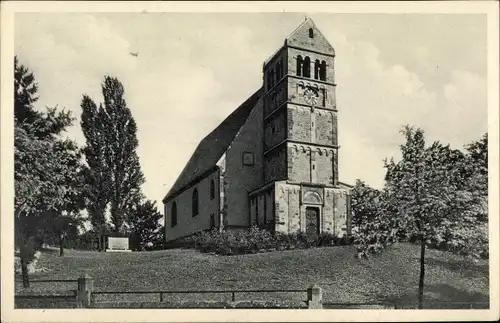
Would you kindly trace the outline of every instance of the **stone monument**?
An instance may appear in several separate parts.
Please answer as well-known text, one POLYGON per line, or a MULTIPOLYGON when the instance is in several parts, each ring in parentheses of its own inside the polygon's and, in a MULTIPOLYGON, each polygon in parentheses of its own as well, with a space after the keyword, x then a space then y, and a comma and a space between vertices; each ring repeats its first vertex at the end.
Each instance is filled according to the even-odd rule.
POLYGON ((129 248, 129 238, 127 237, 108 237, 108 246, 106 250, 106 252, 132 252, 129 248))

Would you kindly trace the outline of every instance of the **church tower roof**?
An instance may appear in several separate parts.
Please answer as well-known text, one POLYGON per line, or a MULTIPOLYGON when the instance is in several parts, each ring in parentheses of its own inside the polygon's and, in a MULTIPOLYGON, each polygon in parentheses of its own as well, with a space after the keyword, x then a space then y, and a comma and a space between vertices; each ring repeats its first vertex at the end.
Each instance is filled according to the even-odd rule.
POLYGON ((302 49, 320 52, 325 54, 336 55, 333 47, 326 38, 321 32, 311 18, 306 17, 304 21, 290 34, 285 38, 285 45, 292 47, 298 47, 302 49))
POLYGON ((328 41, 318 28, 314 22, 311 18, 306 16, 304 21, 294 30, 287 36, 286 36, 284 41, 284 45, 274 52, 269 58, 265 60, 264 65, 271 61, 283 48, 288 46, 293 47, 298 47, 302 49, 316 51, 327 54, 332 55, 336 55, 333 47, 328 41), (309 36, 312 30, 312 38, 309 36))

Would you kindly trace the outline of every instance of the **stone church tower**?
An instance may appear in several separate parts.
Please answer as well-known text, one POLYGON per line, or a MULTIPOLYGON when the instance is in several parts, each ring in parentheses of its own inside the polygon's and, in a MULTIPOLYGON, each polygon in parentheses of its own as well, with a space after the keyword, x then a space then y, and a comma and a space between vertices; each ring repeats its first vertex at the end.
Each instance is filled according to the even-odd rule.
POLYGON ((264 179, 271 199, 259 195, 253 199, 257 219, 260 199, 264 200, 262 207, 267 210, 267 203, 272 203, 274 212, 270 217, 275 219, 276 230, 288 232, 300 230, 312 233, 329 232, 341 235, 348 230, 346 221, 349 205, 348 191, 345 186, 339 185, 338 176, 338 166, 337 111, 335 93, 334 50, 311 19, 307 18, 286 40, 284 44, 263 66, 264 144, 264 179))
POLYGON ((230 229, 246 229, 255 225, 274 231, 289 233, 299 231, 315 234, 326 232, 341 236, 350 233, 350 186, 339 181, 338 157, 339 152, 337 123, 336 86, 334 70, 335 51, 311 19, 307 18, 285 41, 282 47, 263 64, 263 85, 201 141, 176 181, 164 199, 166 239, 169 241, 211 228, 230 229))

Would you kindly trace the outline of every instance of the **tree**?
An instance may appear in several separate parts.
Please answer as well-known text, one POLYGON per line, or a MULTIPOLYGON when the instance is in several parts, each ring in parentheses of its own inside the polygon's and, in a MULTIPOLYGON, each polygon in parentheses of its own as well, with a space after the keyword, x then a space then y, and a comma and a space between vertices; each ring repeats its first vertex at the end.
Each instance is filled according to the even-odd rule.
POLYGON ((159 222, 162 217, 161 213, 157 211, 156 203, 148 200, 137 205, 129 220, 130 222, 130 242, 132 250, 142 250, 140 251, 156 249, 163 244, 163 230, 161 225, 159 222))
POLYGON ((453 225, 447 233, 449 235, 445 238, 447 249, 470 257, 474 259, 481 257, 485 258, 489 256, 488 240, 488 134, 486 133, 480 139, 465 146, 465 153, 461 160, 461 177, 463 180, 459 183, 462 193, 460 197, 463 201, 463 220, 453 225))
POLYGON ((475 193, 482 201, 478 216, 480 221, 487 223, 488 221, 488 135, 486 132, 480 140, 471 143, 465 146, 467 160, 464 167, 468 170, 469 180, 467 183, 469 190, 475 193))
POLYGON ((71 141, 57 141, 56 145, 60 146, 61 151, 59 159, 67 166, 66 171, 60 173, 64 179, 64 184, 66 185, 65 202, 59 209, 55 217, 52 217, 51 222, 49 227, 53 228, 52 232, 58 240, 59 250, 59 255, 63 257, 64 251, 64 241, 69 237, 75 237, 78 231, 78 227, 83 223, 81 216, 80 211, 84 209, 84 197, 82 193, 84 188, 83 165, 81 161, 82 157, 81 150, 71 141))
POLYGON ((71 125, 72 118, 70 113, 48 108, 45 113, 35 110, 33 104, 36 100, 37 85, 32 74, 28 69, 18 63, 15 57, 14 66, 15 72, 14 83, 15 87, 14 98, 14 156, 15 206, 14 212, 15 222, 15 242, 20 251, 21 264, 23 280, 23 286, 29 287, 29 280, 27 266, 32 260, 36 250, 40 248, 46 235, 46 217, 48 213, 53 212, 60 214, 73 202, 73 197, 79 195, 75 191, 80 186, 73 181, 78 177, 74 176, 78 171, 80 159, 76 143, 70 140, 61 138, 60 134, 67 126, 71 125))
POLYGON ((488 133, 485 133, 480 140, 471 143, 465 146, 466 151, 474 163, 476 163, 480 173, 487 176, 488 170, 488 133))
POLYGON ((47 107, 45 113, 35 109, 34 105, 38 100, 37 92, 38 90, 38 84, 36 83, 34 74, 27 68, 23 65, 19 63, 17 56, 15 56, 14 61, 14 116, 16 125, 31 133, 36 137, 42 139, 57 136, 74 122, 70 111, 60 110, 53 108, 47 107))
POLYGON ((109 173, 109 168, 106 162, 105 155, 105 151, 106 145, 104 124, 100 121, 106 117, 102 108, 98 109, 96 105, 89 96, 84 95, 81 104, 82 111, 81 126, 83 132, 86 139, 86 145, 83 150, 87 164, 84 169, 86 208, 90 217, 91 224, 98 236, 98 250, 103 252, 104 244, 103 238, 105 223, 105 212, 110 199, 110 189, 111 183, 109 173))
POLYGON ((32 72, 22 65, 20 65, 16 55, 14 58, 14 116, 19 125, 25 123, 32 124, 42 117, 41 114, 34 109, 34 103, 36 103, 38 99, 37 93, 38 89, 38 85, 35 81, 35 78, 32 72))
POLYGON ((82 223, 82 219, 76 215, 66 212, 63 215, 53 211, 51 212, 47 212, 41 218, 44 222, 40 226, 44 228, 42 240, 46 243, 52 245, 59 245, 59 256, 64 256, 64 249, 67 240, 76 240, 78 236, 78 230, 82 223))
POLYGON ((386 179, 387 199, 392 211, 409 235, 418 239, 421 249, 420 259, 419 300, 419 308, 423 308, 423 300, 425 273, 425 247, 445 241, 454 244, 453 235, 459 228, 474 227, 477 223, 476 210, 480 200, 468 184, 471 177, 475 172, 469 165, 469 160, 461 151, 452 149, 435 141, 429 148, 425 146, 424 132, 420 129, 407 126, 402 131, 407 141, 401 146, 402 158, 397 164, 394 160, 384 162, 387 170, 386 179))
POLYGON ((144 176, 140 168, 139 160, 136 151, 138 145, 136 124, 124 99, 124 88, 117 78, 106 76, 102 85, 102 92, 104 99, 104 104, 97 109, 96 105, 88 96, 84 96, 82 103, 82 110, 85 106, 82 116, 82 128, 87 140, 87 144, 85 152, 89 168, 87 173, 89 177, 88 182, 90 186, 92 207, 97 213, 92 216, 96 219, 103 219, 102 212, 109 203, 111 216, 115 233, 119 233, 125 231, 125 225, 133 207, 142 197, 140 187, 144 182, 144 176))
POLYGON ((43 216, 45 220, 43 227, 45 228, 44 241, 49 244, 59 246, 59 256, 64 256, 64 248, 68 240, 75 240, 78 238, 79 228, 83 225, 84 220, 79 212, 84 209, 84 198, 83 191, 81 187, 83 183, 82 173, 81 169, 82 165, 79 163, 80 168, 73 173, 74 178, 67 179, 67 183, 70 185, 79 185, 73 187, 68 192, 68 196, 67 203, 60 209, 62 210, 46 212, 43 216))
POLYGON ((77 159, 77 151, 73 150, 72 160, 68 159, 70 146, 62 145, 62 142, 45 139, 36 139, 21 128, 15 126, 15 212, 16 244, 20 249, 20 253, 24 286, 29 286, 29 281, 27 273, 27 266, 35 252, 40 248, 46 234, 47 214, 61 214, 71 202, 72 196, 77 194, 76 187, 71 181, 71 176, 74 172, 73 160, 77 159))

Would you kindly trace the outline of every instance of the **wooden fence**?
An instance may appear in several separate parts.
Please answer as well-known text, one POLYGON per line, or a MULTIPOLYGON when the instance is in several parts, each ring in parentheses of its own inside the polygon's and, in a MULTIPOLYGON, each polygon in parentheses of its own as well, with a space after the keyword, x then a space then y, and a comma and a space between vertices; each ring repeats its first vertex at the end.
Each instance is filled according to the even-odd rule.
POLYGON ((16 308, 117 308, 215 308, 283 308, 317 308, 318 304, 317 295, 321 294, 312 287, 308 289, 269 289, 265 290, 255 289, 200 290, 169 290, 147 291, 94 291, 94 279, 87 274, 77 280, 32 280, 31 283, 54 283, 58 282, 71 283, 77 283, 77 289, 58 293, 32 292, 15 295, 15 304, 16 308), (241 294, 268 294, 271 293, 285 294, 290 293, 302 293, 308 295, 308 299, 301 302, 293 302, 253 301, 243 297, 237 297, 241 294), (165 295, 176 295, 197 294, 201 295, 208 294, 230 295, 230 300, 216 301, 182 301, 170 302, 165 299, 165 295), (156 296, 156 301, 96 301, 96 297, 109 295, 147 295, 156 296))
MULTIPOLYGON (((323 302, 323 292, 321 287, 314 285, 306 289, 237 289, 215 290, 170 290, 148 291, 94 291, 94 279, 87 274, 77 280, 33 280, 32 283, 77 283, 77 290, 68 290, 63 293, 28 293, 15 295, 15 308, 254 308, 325 309, 417 309, 416 304, 405 304, 390 302, 356 303, 341 303, 323 302), (289 294, 298 293, 306 295, 300 302, 293 301, 273 300, 257 301, 251 298, 241 297, 241 295, 256 294, 289 294), (196 301, 185 299, 183 295, 189 294, 205 295, 210 294, 230 296, 230 300, 212 301, 196 299, 196 301), (135 301, 100 301, 95 298, 105 298, 111 295, 137 295, 135 301), (173 301, 164 299, 169 295, 180 295, 180 300, 173 301), (139 295, 155 296, 147 301, 141 300, 139 295)), ((425 308, 433 308, 450 309, 454 308, 469 309, 489 309, 489 302, 433 302, 426 304, 425 308)))
MULTIPOLYGON (((70 288, 63 291, 57 291, 31 292, 15 295, 15 308, 75 308, 76 306, 77 290, 74 285, 70 285, 74 288, 70 288)), ((53 280, 31 280, 30 283, 36 285, 40 283, 47 283, 52 284, 56 283, 71 284, 75 284, 79 281, 75 279, 57 279, 53 280)), ((17 283, 22 283, 22 281, 18 281, 17 283)))

